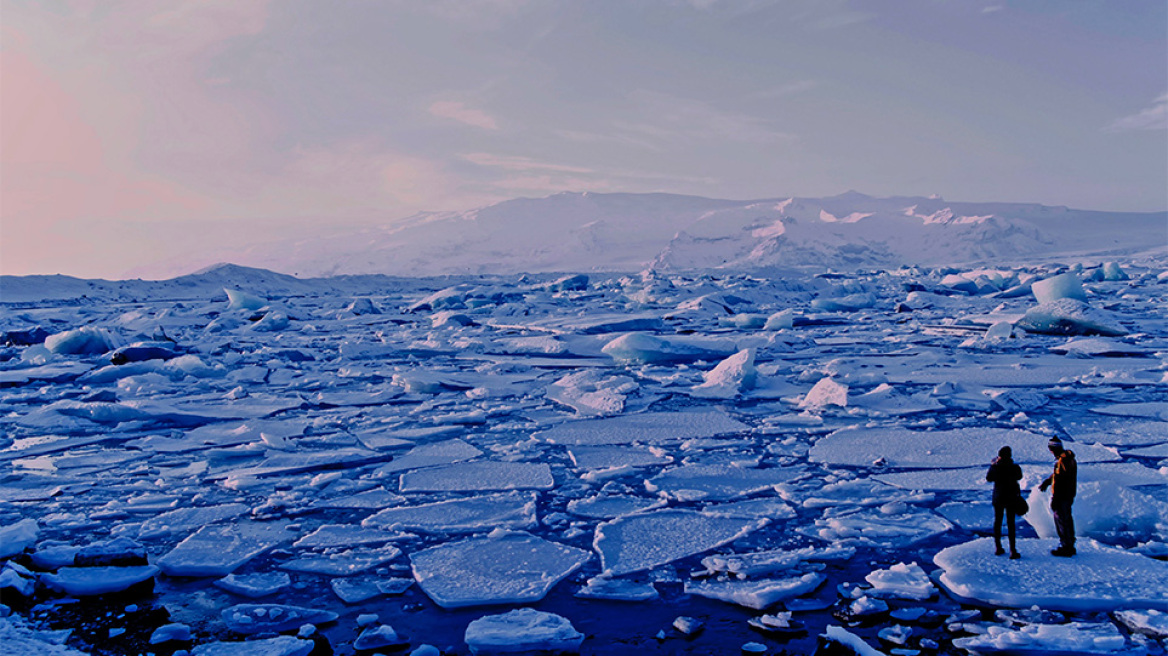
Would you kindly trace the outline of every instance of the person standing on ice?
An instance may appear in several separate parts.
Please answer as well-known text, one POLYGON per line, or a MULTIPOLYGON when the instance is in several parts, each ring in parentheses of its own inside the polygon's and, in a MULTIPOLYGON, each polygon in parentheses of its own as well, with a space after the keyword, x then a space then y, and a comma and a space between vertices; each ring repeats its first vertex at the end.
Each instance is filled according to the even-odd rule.
POLYGON ((1055 435, 1048 443, 1048 448, 1057 460, 1052 475, 1041 483, 1040 490, 1045 491, 1051 487, 1051 499, 1050 506, 1060 543, 1059 547, 1051 551, 1052 555, 1063 557, 1075 556, 1075 538, 1072 508, 1077 486, 1077 466, 1074 453, 1063 448, 1062 441, 1055 435))
POLYGON ((1017 559, 1021 557, 1016 548, 1016 520, 1014 512, 1015 501, 1020 495, 1019 481, 1022 477, 1022 470, 1012 459, 1012 449, 1008 446, 1004 446, 998 451, 998 456, 991 463, 985 479, 994 484, 992 499, 994 514, 994 525, 993 530, 996 548, 995 555, 1003 555, 1007 552, 1002 549, 1001 538, 1003 516, 1007 521, 1010 559, 1017 559))

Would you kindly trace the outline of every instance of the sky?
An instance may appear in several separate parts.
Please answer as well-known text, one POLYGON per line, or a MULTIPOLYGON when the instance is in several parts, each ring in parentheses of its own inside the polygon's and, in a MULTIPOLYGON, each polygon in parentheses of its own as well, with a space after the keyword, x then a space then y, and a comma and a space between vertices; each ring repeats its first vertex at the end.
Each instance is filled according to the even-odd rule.
POLYGON ((853 189, 872 195, 940 195, 950 200, 1031 202, 1115 211, 1168 210, 1168 2, 1146 0, 900 0, 886 2, 833 0, 354 0, 343 2, 288 0, 0 0, 0 273, 121 278, 161 260, 198 262, 229 246, 397 221, 418 211, 463 210, 516 197, 540 197, 563 191, 676 193, 735 199, 829 196, 853 189))

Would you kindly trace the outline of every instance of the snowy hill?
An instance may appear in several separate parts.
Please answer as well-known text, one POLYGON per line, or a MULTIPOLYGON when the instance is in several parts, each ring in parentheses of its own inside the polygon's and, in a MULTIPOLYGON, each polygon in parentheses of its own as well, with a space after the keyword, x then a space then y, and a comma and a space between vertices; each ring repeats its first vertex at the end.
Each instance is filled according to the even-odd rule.
POLYGON ((962 263, 1006 263, 1062 256, 1114 255, 1168 247, 1168 213, 1112 213, 1028 204, 948 202, 938 198, 902 197, 877 198, 851 191, 835 197, 737 201, 664 194, 618 194, 562 193, 540 199, 518 199, 464 212, 426 213, 389 226, 337 233, 326 239, 275 242, 249 249, 242 263, 307 276, 378 273, 396 275, 489 274, 559 271, 638 271, 649 265, 661 270, 744 269, 800 267, 845 269, 962 263))

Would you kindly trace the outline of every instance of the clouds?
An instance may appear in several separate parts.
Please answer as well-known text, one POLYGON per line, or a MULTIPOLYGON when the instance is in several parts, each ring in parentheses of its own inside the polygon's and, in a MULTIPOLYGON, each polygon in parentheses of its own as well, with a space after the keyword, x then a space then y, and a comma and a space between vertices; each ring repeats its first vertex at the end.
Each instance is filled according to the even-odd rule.
POLYGON ((1116 132, 1160 130, 1168 130, 1168 91, 1158 97, 1151 106, 1135 114, 1118 119, 1108 126, 1108 130, 1116 132))
POLYGON ((489 130, 498 130, 499 126, 494 118, 480 110, 466 107, 462 102, 450 101, 439 101, 431 104, 428 111, 431 115, 456 121, 471 126, 489 130))

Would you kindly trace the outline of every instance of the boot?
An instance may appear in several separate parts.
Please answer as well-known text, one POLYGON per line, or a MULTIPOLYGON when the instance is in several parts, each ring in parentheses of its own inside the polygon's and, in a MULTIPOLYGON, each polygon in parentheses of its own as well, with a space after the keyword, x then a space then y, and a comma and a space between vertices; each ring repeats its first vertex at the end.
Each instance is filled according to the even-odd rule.
POLYGON ((1000 540, 995 541, 995 550, 994 555, 1005 555, 1005 552, 1001 544, 1000 540))

